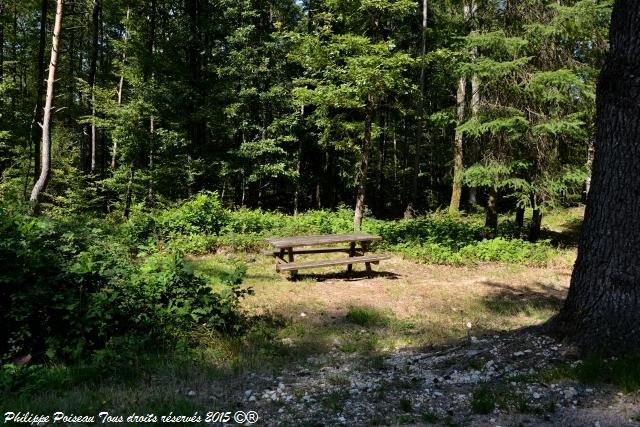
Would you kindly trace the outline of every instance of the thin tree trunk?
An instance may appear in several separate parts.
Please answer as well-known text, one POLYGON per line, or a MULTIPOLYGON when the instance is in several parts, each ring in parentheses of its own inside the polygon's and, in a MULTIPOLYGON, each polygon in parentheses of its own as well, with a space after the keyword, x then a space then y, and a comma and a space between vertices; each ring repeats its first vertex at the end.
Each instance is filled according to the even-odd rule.
POLYGON ((640 161, 637 154, 640 138, 640 51, 640 11, 636 0, 618 0, 614 3, 610 32, 610 51, 600 76, 597 88, 595 157, 593 163, 592 182, 568 296, 562 310, 550 325, 553 330, 586 351, 608 353, 637 352, 640 348, 640 226, 640 198, 637 193, 640 186, 640 161))
POLYGON ((594 154, 594 145, 593 140, 589 137, 588 143, 587 160, 586 164, 588 172, 588 175, 585 181, 585 201, 589 200, 588 199, 591 186, 592 170, 594 154))
MULTIPOLYGON (((294 197, 294 201, 293 214, 296 215, 299 213, 299 199, 301 191, 301 168, 302 146, 302 137, 303 139, 302 132, 298 139, 298 146, 296 160, 296 176, 294 197)), ((303 104, 300 109, 301 119, 301 123, 304 118, 305 109, 303 104)))
MULTIPOLYGON (((416 136, 415 155, 413 165, 411 187, 409 201, 404 214, 404 218, 414 218, 416 215, 416 207, 418 195, 418 178, 419 174, 424 122, 423 118, 424 110, 425 68, 423 64, 421 67, 419 84, 420 86, 420 95, 418 107, 418 118, 416 136)), ((428 0, 422 0, 422 23, 421 46, 421 57, 423 60, 426 53, 426 34, 428 22, 428 0)))
POLYGON ((132 160, 129 167, 129 178, 127 184, 127 189, 125 201, 124 218, 128 219, 130 215, 131 208, 133 195, 133 185, 135 173, 135 162, 132 160))
MULTIPOLYGON (((4 24, 3 20, 0 20, 0 83, 4 82, 4 24)), ((4 10, 4 4, 2 0, 0 0, 0 16, 3 16, 4 10)))
POLYGON ((371 130, 373 118, 373 108, 372 101, 369 99, 369 105, 367 108, 364 126, 364 134, 362 147, 360 167, 356 183, 357 189, 356 203, 354 215, 354 230, 360 230, 364 214, 366 189, 368 166, 370 158, 371 142, 371 130))
MULTIPOLYGON (((117 88, 117 104, 119 108, 122 104, 124 83, 124 68, 126 60, 126 47, 128 39, 127 30, 126 25, 123 34, 123 46, 122 61, 122 68, 117 88)), ((114 139, 112 144, 111 163, 111 169, 115 170, 116 166, 117 154, 118 148, 116 139, 114 139)), ((126 20, 127 26, 129 21, 130 13, 130 9, 128 6, 126 14, 126 20)))
POLYGON ((64 0, 57 0, 57 7, 52 42, 51 55, 47 85, 47 90, 42 127, 41 171, 39 177, 32 190, 30 198, 32 205, 33 212, 37 212, 37 206, 41 193, 46 186, 50 173, 51 142, 50 137, 51 116, 52 112, 52 105, 54 97, 54 89, 55 77, 62 21, 63 8, 64 0))
MULTIPOLYGON (((449 211, 456 214, 459 210, 462 191, 464 167, 463 162, 463 135, 460 131, 456 129, 455 133, 453 157, 453 174, 452 193, 449 207, 449 211)), ((459 78, 456 98, 457 106, 457 120, 458 126, 464 122, 465 116, 466 85, 467 81, 465 75, 459 78)))
MULTIPOLYGON (((477 117, 479 113, 480 103, 480 80, 477 74, 473 73, 471 80, 471 99, 470 108, 472 117, 477 117)), ((468 160, 471 165, 479 161, 480 148, 478 138, 474 137, 469 141, 468 160)), ((477 187, 469 187, 469 192, 468 201, 470 206, 474 206, 477 205, 477 187)), ((475 61, 478 56, 478 48, 472 48, 472 60, 475 61)), ((475 3, 473 3, 473 8, 475 12, 475 3)))
POLYGON ((42 138, 42 126, 43 102, 45 63, 44 59, 46 43, 46 26, 48 11, 48 6, 49 0, 42 0, 41 17, 40 22, 39 41, 37 62, 38 70, 37 77, 36 102, 31 127, 31 133, 34 149, 34 162, 33 177, 35 183, 40 174, 40 142, 42 138))
POLYGON ((99 20, 100 4, 99 0, 93 0, 92 21, 92 41, 89 76, 88 82, 91 93, 91 113, 92 119, 90 133, 91 140, 90 147, 90 172, 93 174, 96 168, 96 131, 97 133, 95 115, 95 85, 97 69, 98 47, 99 20))

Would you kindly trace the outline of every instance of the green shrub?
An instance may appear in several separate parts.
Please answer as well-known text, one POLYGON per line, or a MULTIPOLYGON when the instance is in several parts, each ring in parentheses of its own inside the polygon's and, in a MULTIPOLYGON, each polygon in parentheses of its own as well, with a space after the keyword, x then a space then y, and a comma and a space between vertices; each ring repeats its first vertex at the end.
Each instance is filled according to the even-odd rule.
POLYGON ((195 234, 199 233, 214 234, 218 234, 228 221, 228 212, 223 208, 217 193, 203 192, 191 199, 172 209, 168 209, 162 212, 157 220, 164 233, 168 234, 172 233, 179 234, 195 234))
POLYGON ((481 224, 469 221, 464 221, 452 216, 437 213, 426 217, 398 221, 378 222, 370 228, 380 235, 385 243, 389 245, 406 244, 410 243, 422 245, 435 244, 455 250, 482 238, 486 230, 481 224))
POLYGON ((502 237, 492 239, 484 240, 466 246, 460 249, 460 253, 461 257, 470 260, 528 264, 533 265, 538 265, 546 263, 553 255, 554 251, 549 241, 541 241, 534 243, 518 239, 508 240, 502 237))
POLYGON ((19 355, 30 354, 38 359, 44 357, 77 360, 107 346, 110 341, 119 337, 134 336, 145 342, 157 342, 182 335, 199 325, 235 333, 242 325, 242 317, 238 308, 239 299, 247 292, 238 286, 246 270, 236 266, 232 272, 219 280, 228 285, 223 292, 214 293, 206 280, 187 270, 181 257, 174 252, 160 250, 152 241, 131 246, 128 241, 132 234, 130 225, 106 230, 73 222, 63 222, 25 216, 4 209, 0 218, 0 353, 0 361, 19 355))

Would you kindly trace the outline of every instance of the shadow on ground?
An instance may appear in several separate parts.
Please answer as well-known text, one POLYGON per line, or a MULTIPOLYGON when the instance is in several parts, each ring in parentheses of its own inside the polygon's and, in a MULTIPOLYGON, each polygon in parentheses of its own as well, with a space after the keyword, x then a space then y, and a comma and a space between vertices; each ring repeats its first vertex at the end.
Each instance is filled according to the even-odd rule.
POLYGON ((542 312, 556 311, 560 309, 566 296, 566 290, 557 288, 551 285, 541 282, 536 282, 533 286, 519 287, 500 282, 492 281, 484 281, 483 283, 495 289, 496 291, 482 298, 481 302, 487 309, 496 314, 503 315, 513 315, 524 314, 532 316, 542 312))

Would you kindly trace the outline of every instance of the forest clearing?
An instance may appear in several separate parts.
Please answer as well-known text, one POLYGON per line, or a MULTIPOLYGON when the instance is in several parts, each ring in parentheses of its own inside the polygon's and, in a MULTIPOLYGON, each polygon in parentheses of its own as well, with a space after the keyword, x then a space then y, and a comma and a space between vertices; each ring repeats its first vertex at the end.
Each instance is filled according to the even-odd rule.
MULTIPOLYGON (((301 272, 295 280, 274 271, 272 258, 262 254, 258 248, 266 245, 261 238, 246 236, 244 247, 220 246, 213 254, 187 255, 186 270, 206 277, 218 291, 242 280, 242 287, 255 292, 244 297, 239 305, 246 318, 243 332, 231 336, 197 329, 190 334, 191 349, 164 347, 160 353, 129 343, 89 365, 75 368, 58 365, 23 372, 15 379, 23 384, 3 402, 9 408, 46 414, 62 408, 67 413, 158 414, 202 415, 216 408, 258 412, 261 425, 576 425, 637 425, 640 408, 634 397, 640 383, 636 368, 610 377, 601 376, 609 361, 580 358, 573 348, 526 328, 542 324, 560 309, 568 288, 582 208, 575 208, 551 213, 547 219, 553 229, 544 232, 561 246, 543 261, 517 259, 503 262, 470 260, 449 265, 425 263, 402 254, 397 246, 384 249, 395 254, 370 277, 361 265, 348 275, 344 266, 301 272), (232 277, 221 283, 220 276, 232 277)), ((614 369, 625 369, 638 361, 630 358, 614 369)), ((463 222, 474 223, 473 215, 463 222)))

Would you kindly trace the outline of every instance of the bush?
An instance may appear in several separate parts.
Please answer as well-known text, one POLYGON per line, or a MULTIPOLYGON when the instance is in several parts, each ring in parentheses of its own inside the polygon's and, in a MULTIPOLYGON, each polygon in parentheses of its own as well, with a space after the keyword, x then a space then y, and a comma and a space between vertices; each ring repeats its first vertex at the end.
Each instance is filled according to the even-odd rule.
POLYGON ((548 240, 533 243, 517 239, 509 240, 499 237, 494 239, 480 241, 463 247, 460 251, 460 256, 469 260, 490 261, 512 263, 520 263, 534 265, 545 264, 555 253, 548 240))
POLYGON ((407 220, 403 220, 392 222, 378 222, 370 228, 380 235, 386 244, 393 245, 410 243, 423 245, 428 244, 435 244, 455 250, 481 239, 485 232, 485 227, 475 222, 461 220, 456 217, 437 213, 430 216, 407 220))
POLYGON ((217 193, 208 192, 204 192, 174 208, 163 211, 158 218, 158 222, 163 232, 168 235, 173 234, 196 234, 200 233, 213 234, 219 234, 220 230, 228 223, 228 212, 223 208, 217 193))
POLYGON ((84 224, 33 218, 3 209, 0 219, 0 359, 7 361, 17 355, 30 354, 38 359, 44 357, 77 360, 107 346, 109 342, 120 337, 132 336, 139 340, 156 342, 181 336, 198 325, 234 333, 242 326, 242 317, 238 308, 239 299, 247 292, 238 286, 245 272, 238 266, 230 277, 219 279, 228 284, 224 292, 214 293, 206 280, 187 270, 181 257, 176 252, 160 250, 152 241, 130 246, 130 239, 139 232, 130 223, 114 229, 102 229, 84 224))

